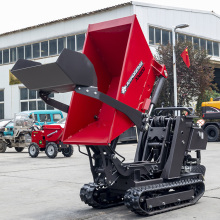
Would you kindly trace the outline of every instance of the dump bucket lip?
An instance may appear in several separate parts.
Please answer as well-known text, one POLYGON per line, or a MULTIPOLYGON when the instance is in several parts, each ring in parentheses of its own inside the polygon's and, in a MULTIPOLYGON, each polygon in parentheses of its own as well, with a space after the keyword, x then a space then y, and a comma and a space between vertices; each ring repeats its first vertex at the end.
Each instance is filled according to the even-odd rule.
POLYGON ((61 53, 55 62, 52 62, 44 64, 28 60, 20 59, 17 61, 11 71, 25 86, 29 89, 40 91, 55 92, 69 92, 74 91, 76 85, 89 86, 97 86, 97 78, 95 70, 93 65, 86 55, 79 52, 70 50, 65 48, 61 53))

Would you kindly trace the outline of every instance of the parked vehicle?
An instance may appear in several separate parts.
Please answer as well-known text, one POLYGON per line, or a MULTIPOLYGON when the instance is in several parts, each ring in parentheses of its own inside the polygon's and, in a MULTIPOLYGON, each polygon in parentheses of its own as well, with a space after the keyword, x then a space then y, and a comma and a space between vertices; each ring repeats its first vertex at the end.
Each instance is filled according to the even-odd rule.
POLYGON ((12 137, 11 135, 2 136, 1 138, 2 142, 0 147, 1 151, 0 152, 3 153, 6 151, 7 147, 11 148, 14 147, 17 152, 22 152, 27 143, 30 142, 31 127, 34 123, 34 119, 29 117, 29 115, 24 113, 18 113, 20 114, 15 114, 13 125, 13 133, 12 137))
MULTIPOLYGON (((63 118, 63 115, 61 111, 57 110, 34 110, 32 111, 24 111, 21 113, 27 114, 29 116, 33 114, 35 116, 33 116, 36 123, 34 123, 38 125, 49 124, 53 124, 57 122, 58 121, 63 118)), ((3 134, 5 136, 9 135, 13 136, 14 124, 15 123, 11 122, 6 125, 5 130, 3 134)))
POLYGON ((64 118, 63 118, 55 124, 51 125, 43 125, 40 130, 33 130, 31 138, 32 138, 32 142, 29 146, 28 151, 29 151, 29 155, 33 158, 37 157, 40 151, 45 151, 46 155, 50 158, 54 158, 56 157, 58 152, 62 152, 62 154, 66 157, 71 157, 73 153, 73 146, 71 145, 67 145, 63 144, 61 140, 62 138, 64 128, 66 119, 64 118))
POLYGON ((0 121, 0 137, 3 136, 4 130, 5 132, 5 127, 13 120, 11 119, 3 119, 1 120, 0 121))
POLYGON ((13 136, 13 133, 14 123, 15 122, 11 121, 4 127, 4 130, 2 136, 7 136, 8 135, 13 136))
POLYGON ((207 120, 203 126, 202 125, 203 128, 206 132, 208 136, 208 141, 212 142, 219 141, 220 135, 220 97, 219 97, 215 99, 211 98, 210 101, 202 103, 202 115, 203 119, 207 119, 207 120))
POLYGON ((26 111, 16 114, 15 115, 14 120, 7 124, 5 128, 4 135, 0 138, 2 138, 2 142, 0 148, 0 152, 3 153, 6 151, 7 147, 11 148, 14 147, 17 152, 22 152, 25 147, 28 147, 31 142, 31 134, 34 127, 33 125, 40 126, 44 124, 49 124, 56 123, 58 120, 63 118, 63 115, 61 111, 57 110, 37 110, 35 111, 26 111))

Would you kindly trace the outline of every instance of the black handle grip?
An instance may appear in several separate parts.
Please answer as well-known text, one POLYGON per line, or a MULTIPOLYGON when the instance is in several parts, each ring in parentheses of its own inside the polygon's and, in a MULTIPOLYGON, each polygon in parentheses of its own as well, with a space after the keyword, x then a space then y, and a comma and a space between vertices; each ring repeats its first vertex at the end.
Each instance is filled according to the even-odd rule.
POLYGON ((194 113, 194 112, 193 108, 189 107, 190 108, 186 107, 164 107, 162 108, 158 108, 154 109, 155 112, 159 111, 163 112, 164 111, 170 110, 175 111, 176 110, 187 111, 189 114, 190 115, 194 113), (190 110, 191 108, 192 110, 193 111, 190 110))

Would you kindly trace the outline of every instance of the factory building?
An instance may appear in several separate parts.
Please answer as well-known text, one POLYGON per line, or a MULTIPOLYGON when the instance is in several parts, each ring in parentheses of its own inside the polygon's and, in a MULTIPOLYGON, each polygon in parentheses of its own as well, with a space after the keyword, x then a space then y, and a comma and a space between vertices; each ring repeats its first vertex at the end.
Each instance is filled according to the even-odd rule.
MULTIPOLYGON (((212 12, 187 9, 179 8, 135 2, 126 3, 99 10, 57 20, 34 26, 1 34, 0 37, 0 73, 1 77, 0 84, 0 118, 11 118, 18 112, 28 110, 34 110, 53 109, 41 101, 36 91, 30 91, 13 76, 10 71, 17 60, 21 58, 33 60, 44 64, 48 63, 55 62, 62 50, 65 48, 81 52, 82 50, 88 25, 91 24, 109 20, 128 16, 136 14, 144 34, 152 52, 156 55, 156 49, 160 43, 165 45, 172 41, 171 31, 174 26, 185 23, 189 24, 189 27, 182 29, 178 29, 176 34, 177 40, 191 40, 195 47, 206 49, 211 58, 213 67, 215 68, 215 80, 220 86, 220 53, 219 49, 220 39, 220 16, 212 12)), ((71 93, 51 94, 57 100, 69 105, 71 93)), ((51 80, 46 78, 44 80, 51 80)))

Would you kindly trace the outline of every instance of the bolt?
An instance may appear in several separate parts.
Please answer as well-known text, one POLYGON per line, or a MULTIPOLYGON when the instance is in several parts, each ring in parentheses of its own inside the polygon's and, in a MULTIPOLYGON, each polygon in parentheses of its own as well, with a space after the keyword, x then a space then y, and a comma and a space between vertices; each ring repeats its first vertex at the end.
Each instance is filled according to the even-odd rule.
POLYGON ((97 93, 98 92, 94 92, 95 96, 97 93))
POLYGON ((142 198, 141 197, 140 202, 144 202, 144 199, 142 198))
POLYGON ((79 90, 81 90, 80 86, 78 89, 79 90))
POLYGON ((88 93, 89 91, 87 88, 86 92, 88 93))
POLYGON ((161 202, 163 203, 161 204, 165 206, 167 204, 165 202, 161 202))
POLYGON ((194 199, 196 197, 193 196, 190 198, 194 199))
POLYGON ((153 209, 152 205, 149 205, 150 210, 152 207, 153 209))
POLYGON ((185 144, 185 142, 186 141, 182 140, 182 144, 185 144))
POLYGON ((182 200, 179 199, 176 201, 180 202, 182 200))

